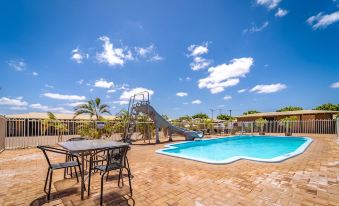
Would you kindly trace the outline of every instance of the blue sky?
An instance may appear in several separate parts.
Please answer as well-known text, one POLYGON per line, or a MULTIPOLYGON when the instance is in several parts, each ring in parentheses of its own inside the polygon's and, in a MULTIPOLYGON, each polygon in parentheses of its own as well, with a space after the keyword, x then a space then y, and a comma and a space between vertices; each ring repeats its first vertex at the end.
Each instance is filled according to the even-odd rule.
POLYGON ((146 89, 152 92, 151 103, 159 112, 173 117, 200 112, 210 113, 210 109, 232 110, 235 115, 251 109, 262 111, 272 111, 284 106, 301 106, 308 109, 327 102, 339 103, 339 1, 332 0, 296 1, 289 0, 207 1, 126 1, 5 1, 0 2, 0 114, 36 112, 71 112, 73 106, 91 98, 100 97, 111 106, 113 115, 126 106, 127 98, 135 92, 146 89))

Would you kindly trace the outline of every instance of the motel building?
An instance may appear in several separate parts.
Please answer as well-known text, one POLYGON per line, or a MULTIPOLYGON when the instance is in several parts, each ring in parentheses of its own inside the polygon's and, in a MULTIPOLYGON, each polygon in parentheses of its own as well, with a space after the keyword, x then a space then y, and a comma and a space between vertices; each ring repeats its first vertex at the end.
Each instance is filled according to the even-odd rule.
POLYGON ((319 120, 332 120, 336 118, 336 117, 339 113, 339 111, 335 111, 315 110, 300 110, 296 111, 276 112, 267 112, 251 114, 239 116, 237 118, 238 121, 254 121, 257 119, 262 118, 267 120, 268 121, 278 121, 283 119, 287 117, 296 117, 297 122, 298 121, 319 120))

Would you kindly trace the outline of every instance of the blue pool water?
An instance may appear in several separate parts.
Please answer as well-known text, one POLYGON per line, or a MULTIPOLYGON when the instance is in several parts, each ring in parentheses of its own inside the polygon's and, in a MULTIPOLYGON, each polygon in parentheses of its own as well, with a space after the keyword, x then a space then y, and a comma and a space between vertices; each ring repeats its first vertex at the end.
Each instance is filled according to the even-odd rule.
POLYGON ((229 137, 219 138, 188 142, 166 145, 166 149, 157 150, 157 153, 190 159, 210 163, 220 164, 229 163, 241 159, 245 159, 268 162, 279 162, 299 154, 305 151, 307 147, 312 141, 310 138, 304 137, 289 137, 267 136, 233 136, 229 137))

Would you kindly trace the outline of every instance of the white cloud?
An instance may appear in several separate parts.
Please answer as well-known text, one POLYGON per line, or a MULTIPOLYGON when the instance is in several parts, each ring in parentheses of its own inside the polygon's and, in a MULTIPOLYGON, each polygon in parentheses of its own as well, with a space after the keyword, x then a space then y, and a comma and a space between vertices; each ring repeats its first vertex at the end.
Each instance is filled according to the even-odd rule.
POLYGON ((208 43, 206 42, 201 45, 191 45, 187 48, 190 53, 186 56, 194 58, 193 59, 193 60, 190 64, 191 69, 194 71, 200 70, 205 68, 209 66, 211 63, 211 61, 200 56, 208 53, 208 43))
POLYGON ((184 81, 182 80, 190 81, 191 79, 191 77, 189 77, 183 78, 179 77, 179 81, 184 81))
POLYGON ((162 59, 165 59, 157 54, 155 54, 155 55, 150 57, 148 60, 148 61, 152 62, 164 60, 162 59))
POLYGON ((94 87, 103 88, 108 88, 106 89, 112 88, 114 87, 114 83, 113 82, 109 82, 102 78, 100 79, 95 81, 94 87))
POLYGON ((256 3, 259 5, 267 7, 269 9, 273 9, 278 6, 278 4, 283 0, 256 0, 256 3))
POLYGON ((250 88, 250 92, 261 93, 274 93, 282 90, 287 88, 288 87, 284 84, 279 83, 275 84, 265 85, 257 85, 251 89, 250 88))
POLYGON ((225 100, 229 100, 233 98, 229 95, 225 95, 227 96, 224 96, 223 100, 224 99, 225 100))
POLYGON ((38 103, 29 105, 32 109, 35 109, 48 112, 53 112, 68 113, 74 113, 71 111, 67 110, 62 107, 51 107, 44 105, 39 104, 41 103, 38 103))
POLYGON ((187 54, 190 56, 194 56, 193 57, 208 53, 208 43, 206 42, 201 45, 191 45, 187 48, 190 53, 191 54, 187 54))
POLYGON ((115 89, 111 89, 106 91, 108 92, 106 93, 113 93, 117 91, 115 89))
POLYGON ((89 58, 89 54, 85 54, 81 52, 79 48, 75 48, 77 49, 73 49, 71 55, 71 59, 77 63, 79 64, 82 63, 85 58, 89 58))
POLYGON ((156 49, 154 44, 149 45, 151 46, 145 47, 135 47, 135 51, 139 57, 146 59, 148 60, 146 61, 158 61, 163 60, 163 57, 156 53, 156 49))
MULTIPOLYGON (((135 88, 123 91, 123 92, 120 97, 120 100, 124 100, 126 101, 130 99, 130 97, 134 96, 136 94, 147 91, 148 93, 149 91, 150 98, 154 93, 154 91, 152 90, 141 87, 136 87, 138 88, 135 88)), ((141 100, 142 98, 142 96, 137 96, 136 98, 137 100, 141 100)))
POLYGON ((330 25, 338 21, 339 21, 339 11, 337 11, 330 14, 324 14, 321 12, 316 15, 317 16, 312 16, 307 19, 307 23, 312 26, 313 29, 325 28, 330 25))
POLYGON ((101 40, 103 43, 102 48, 103 46, 103 50, 101 53, 97 53, 96 55, 96 59, 97 59, 99 63, 106 63, 111 66, 119 65, 122 66, 124 65, 126 61, 131 60, 133 60, 133 56, 131 51, 126 48, 114 48, 112 43, 110 41, 109 37, 105 36, 102 36, 98 39, 101 40))
POLYGON ((8 108, 11 110, 27 110, 27 107, 22 107, 18 106, 20 107, 15 106, 8 108))
POLYGON ((139 56, 143 57, 147 57, 154 49, 154 45, 152 44, 149 46, 144 48, 142 47, 135 47, 135 50, 139 56))
POLYGON ((205 78, 199 80, 198 83, 199 88, 205 88, 210 89, 211 93, 215 94, 224 91, 225 88, 237 85, 240 81, 239 78, 241 77, 245 77, 246 74, 250 72, 251 67, 253 64, 253 58, 250 57, 246 58, 232 59, 229 64, 223 64, 213 67, 208 68, 209 75, 205 78))
POLYGON ((267 21, 265 22, 260 26, 259 27, 255 24, 253 24, 251 28, 244 29, 243 31, 244 35, 246 33, 252 33, 259 32, 266 28, 269 24, 269 22, 267 21))
POLYGON ((176 93, 176 97, 177 96, 181 97, 188 96, 188 93, 184 92, 180 92, 176 93))
POLYGON ((55 93, 43 93, 42 95, 49 98, 53 99, 64 100, 85 100, 86 98, 85 96, 71 95, 67 95, 55 93))
POLYGON ((74 107, 78 106, 82 104, 85 104, 87 102, 74 102, 65 104, 67 106, 74 107))
POLYGON ((247 89, 241 89, 237 91, 238 93, 242 93, 247 91, 247 89))
POLYGON ((183 102, 184 105, 190 104, 187 102, 183 102))
POLYGON ((201 57, 194 57, 193 60, 194 61, 190 63, 190 66, 193 71, 195 71, 206 68, 207 67, 211 64, 211 61, 201 57))
POLYGON ((45 84, 44 86, 47 88, 52 89, 55 87, 51 85, 45 84))
POLYGON ((125 100, 121 100, 119 101, 113 101, 114 104, 125 105, 129 104, 129 101, 125 100))
POLYGON ((36 72, 32 72, 33 76, 37 76, 40 75, 36 72))
POLYGON ((275 16, 280 17, 286 16, 288 13, 288 11, 280 8, 278 8, 278 10, 275 14, 275 16))
POLYGON ((11 60, 8 62, 8 66, 12 68, 17 71, 22 71, 26 70, 26 66, 27 66, 24 60, 25 59, 14 59, 12 60, 11 60))
POLYGON ((22 100, 22 97, 20 97, 13 99, 5 97, 1 97, 3 98, 0 98, 0 105, 10 106, 15 107, 20 107, 27 106, 28 104, 27 102, 22 100))
POLYGON ((84 80, 82 79, 76 82, 79 84, 83 84, 84 82, 84 80))
POLYGON ((202 101, 198 99, 191 102, 193 104, 201 104, 202 102, 202 101))
POLYGON ((339 82, 335 82, 331 84, 330 87, 333 88, 339 88, 339 82))

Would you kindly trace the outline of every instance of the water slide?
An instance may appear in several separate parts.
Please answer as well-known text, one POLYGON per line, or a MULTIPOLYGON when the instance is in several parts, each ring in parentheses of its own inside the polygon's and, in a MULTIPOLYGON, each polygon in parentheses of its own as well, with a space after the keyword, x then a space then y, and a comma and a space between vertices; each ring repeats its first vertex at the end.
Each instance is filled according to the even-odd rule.
MULTIPOLYGON (((156 128, 164 128, 168 129, 169 135, 171 139, 171 135, 175 133, 184 136, 187 141, 189 141, 193 140, 197 138, 201 138, 203 137, 203 133, 199 131, 193 131, 189 130, 179 127, 173 125, 162 117, 148 102, 139 102, 133 105, 133 109, 135 113, 143 113, 147 115, 154 121, 156 128)), ((156 134, 157 136, 157 141, 159 141, 158 134, 156 134)))

